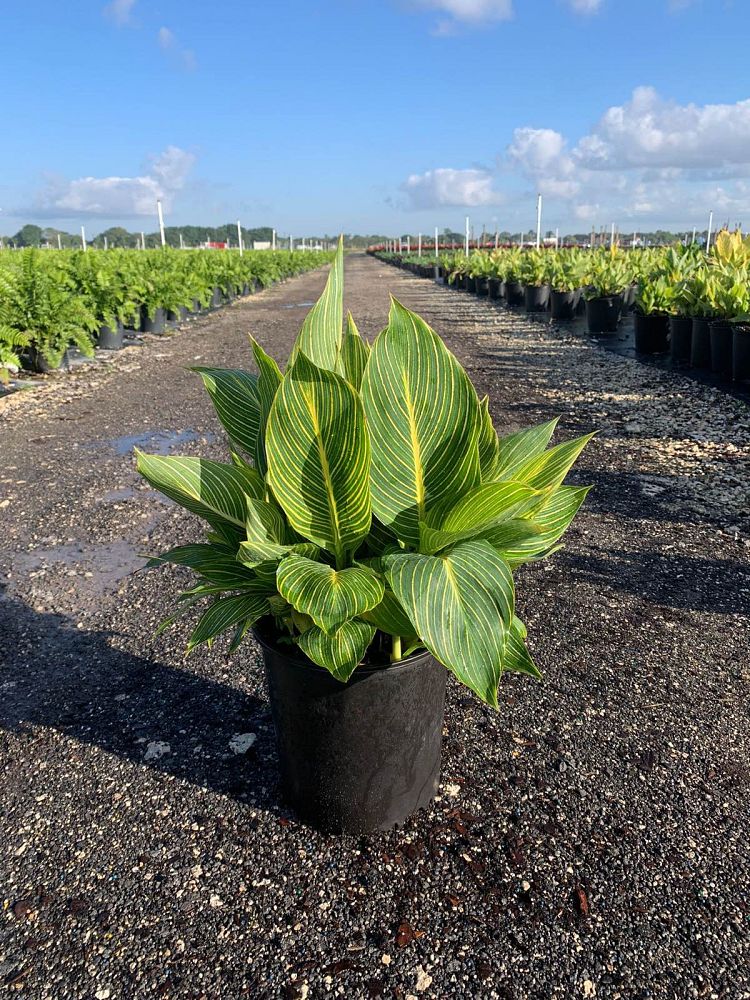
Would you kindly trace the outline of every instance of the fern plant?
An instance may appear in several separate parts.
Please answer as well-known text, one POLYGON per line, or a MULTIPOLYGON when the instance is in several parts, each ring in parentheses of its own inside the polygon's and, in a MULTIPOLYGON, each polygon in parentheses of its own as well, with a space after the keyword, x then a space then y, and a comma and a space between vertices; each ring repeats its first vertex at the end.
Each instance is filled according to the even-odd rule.
POLYGON ((493 426, 487 398, 479 399, 464 369, 431 328, 418 316, 393 299, 387 326, 370 349, 349 315, 343 328, 343 256, 341 244, 323 295, 305 320, 284 373, 254 340, 251 345, 258 371, 197 368, 231 444, 231 463, 138 453, 137 468, 152 486, 208 523, 204 543, 176 547, 152 559, 151 566, 167 562, 189 567, 198 575, 195 585, 182 594, 178 611, 164 626, 197 603, 206 603, 188 641, 188 651, 230 630, 233 650, 253 626, 270 642, 325 668, 343 684, 362 662, 397 661, 424 647, 488 704, 497 707, 500 676, 508 671, 540 676, 525 645, 526 629, 515 610, 513 569, 552 552, 586 496, 587 488, 564 485, 565 476, 592 435, 548 447, 557 421, 500 437, 493 426))

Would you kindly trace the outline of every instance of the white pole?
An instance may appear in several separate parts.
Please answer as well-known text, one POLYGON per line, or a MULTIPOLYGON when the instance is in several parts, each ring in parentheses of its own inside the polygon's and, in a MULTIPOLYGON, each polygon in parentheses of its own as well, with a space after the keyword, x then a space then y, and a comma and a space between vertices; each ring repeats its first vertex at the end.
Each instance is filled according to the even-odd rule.
POLYGON ((555 249, 557 250, 559 247, 559 228, 560 227, 556 228, 555 237, 555 249))
POLYGON ((709 220, 707 236, 706 247, 706 252, 708 252, 710 245, 712 233, 713 223, 713 211, 711 211, 709 216, 709 220))
POLYGON ((141 249, 145 251, 145 235, 142 231, 141 234, 141 249))
POLYGON ((407 253, 411 253, 411 248, 410 237, 411 236, 407 235, 406 243, 407 253))
POLYGON ((632 247, 635 248, 636 244, 636 240, 637 236, 636 232, 633 233, 632 243, 632 247))
POLYGON ((58 232, 57 237, 58 249, 60 250, 62 249, 61 238, 61 234, 59 233, 58 232))
POLYGON ((161 241, 162 248, 166 245, 166 242, 162 208, 162 204, 160 199, 157 199, 157 210, 159 225, 161 241))
POLYGON ((537 206, 537 225, 536 244, 536 248, 539 249, 541 244, 541 231, 542 209, 542 195, 538 193, 537 206))
POLYGON ((470 221, 468 216, 466 216, 465 221, 465 254, 468 258, 469 254, 469 243, 470 225, 470 221))
POLYGON ((184 234, 180 233, 180 249, 184 251, 184 242, 183 235, 184 234))
POLYGON ((274 228, 272 231, 272 250, 275 251, 276 249, 276 231, 274 228))
POLYGON ((289 241, 289 249, 291 253, 294 249, 294 241, 292 236, 290 234, 289 241))
POLYGON ((615 242, 615 223, 613 222, 611 226, 611 231, 610 248, 613 249, 615 242))
POLYGON ((696 235, 696 227, 694 227, 693 232, 692 238, 692 242, 693 244, 695 243, 696 235))
POLYGON ((243 244, 241 226, 240 220, 237 221, 238 243, 240 256, 243 256, 243 244))
POLYGON ((104 236, 104 249, 107 250, 108 248, 108 240, 106 236, 104 236))
POLYGON ((418 235, 418 256, 422 257, 422 236, 421 231, 418 235))
POLYGON ((83 251, 87 251, 87 246, 85 234, 85 229, 83 225, 81 227, 81 243, 83 251))
POLYGON ((494 243, 495 249, 498 249, 499 245, 499 233, 497 229, 495 231, 494 243))
POLYGON ((438 227, 435 227, 435 257, 438 258, 439 256, 439 246, 438 227))

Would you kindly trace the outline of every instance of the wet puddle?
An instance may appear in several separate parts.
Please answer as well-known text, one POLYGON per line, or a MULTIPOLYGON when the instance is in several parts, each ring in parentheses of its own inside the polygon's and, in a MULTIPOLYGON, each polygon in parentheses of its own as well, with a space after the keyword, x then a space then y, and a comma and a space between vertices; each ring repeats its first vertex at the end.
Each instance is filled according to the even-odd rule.
POLYGON ((286 309, 309 308, 316 304, 312 301, 307 301, 306 302, 294 303, 290 303, 284 304, 280 307, 286 309))
POLYGON ((214 440, 214 435, 209 432, 198 433, 190 429, 178 430, 150 430, 132 435, 126 435, 103 442, 105 446, 112 448, 119 457, 131 454, 135 448, 145 450, 152 454, 167 455, 173 447, 190 443, 202 438, 210 443, 214 440))
POLYGON ((44 578, 50 570, 64 569, 66 576, 73 578, 82 577, 88 585, 100 592, 113 588, 124 578, 144 566, 146 561, 138 552, 135 546, 125 541, 116 541, 109 543, 69 543, 46 549, 35 549, 29 552, 17 553, 13 556, 14 570, 27 574, 30 579, 44 578))

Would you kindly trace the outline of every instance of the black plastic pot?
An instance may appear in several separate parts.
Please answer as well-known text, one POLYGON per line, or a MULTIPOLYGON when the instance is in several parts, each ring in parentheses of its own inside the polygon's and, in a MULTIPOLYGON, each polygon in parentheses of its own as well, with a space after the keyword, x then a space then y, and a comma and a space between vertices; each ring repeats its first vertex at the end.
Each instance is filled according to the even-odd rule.
POLYGON ((446 671, 429 653, 418 654, 396 664, 379 667, 359 667, 345 685, 308 660, 282 652, 255 633, 263 651, 272 715, 276 732, 283 794, 301 820, 323 831, 357 833, 393 827, 430 802, 439 785, 446 671))
POLYGON ((690 317, 671 316, 669 321, 670 335, 670 352, 673 362, 689 363, 690 359, 693 321, 690 317))
POLYGON ((550 299, 551 315, 552 319, 565 321, 569 320, 573 320, 576 314, 576 308, 581 295, 580 289, 566 292, 552 289, 550 293, 550 299))
POLYGON ((466 287, 466 276, 462 274, 457 274, 454 279, 452 285, 453 289, 457 291, 464 290, 466 287))
POLYGON ((477 296, 484 297, 489 296, 489 290, 488 279, 483 276, 475 278, 475 289, 477 296))
POLYGON ((524 301, 526 313, 545 312, 549 303, 550 285, 533 286, 527 284, 524 288, 524 301))
POLYGON ((476 293, 476 278, 471 276, 467 275, 465 281, 465 286, 466 290, 470 293, 476 293))
POLYGON ((712 372, 729 378, 732 372, 733 364, 733 327, 731 323, 722 320, 711 322, 710 327, 710 340, 711 368, 712 372))
POLYGON ((143 306, 141 313, 141 332, 159 335, 165 333, 166 323, 166 317, 165 310, 160 307, 155 309, 153 316, 150 316, 147 307, 143 306))
POLYGON ((636 312, 634 318, 635 348, 638 353, 645 354, 658 354, 667 352, 668 348, 669 326, 669 315, 657 313, 645 314, 636 312))
POLYGON ((214 309, 219 308, 223 303, 223 293, 219 287, 214 287, 213 289, 212 296, 210 302, 210 307, 214 309))
POLYGON ((742 325, 735 325, 733 332, 733 354, 732 377, 734 381, 739 381, 750 380, 750 326, 742 325))
POLYGON ((614 295, 588 299, 586 301, 586 315, 588 332, 594 334, 616 331, 619 322, 622 309, 622 295, 614 295))
POLYGON ((704 318, 694 318, 692 325, 691 352, 690 361, 692 367, 703 369, 710 369, 711 363, 710 324, 712 320, 704 318))
POLYGON ((244 282, 241 292, 242 297, 246 297, 251 294, 250 289, 249 282, 244 282))
POLYGON ((199 299, 194 297, 192 304, 192 313, 195 315, 199 315, 203 310, 199 299))
POLYGON ((637 292, 637 286, 633 285, 629 285, 623 292, 622 297, 622 308, 623 312, 627 312, 631 311, 635 308, 635 304, 637 292))
MULTIPOLYGON (((57 369, 48 362, 37 348, 30 347, 25 350, 21 356, 22 367, 29 371, 46 374, 57 369)), ((64 367, 65 363, 64 357, 59 367, 64 367)))
POLYGON ((124 329, 121 323, 117 322, 114 328, 107 325, 102 325, 99 330, 97 341, 97 346, 102 349, 107 350, 119 350, 123 349, 124 343, 124 329))
POLYGON ((499 279, 490 277, 488 280, 488 296, 491 300, 495 300, 501 297, 501 283, 499 279))
POLYGON ((519 281, 506 281, 505 285, 506 289, 506 299, 509 306, 515 306, 523 304, 525 300, 524 286, 519 281))

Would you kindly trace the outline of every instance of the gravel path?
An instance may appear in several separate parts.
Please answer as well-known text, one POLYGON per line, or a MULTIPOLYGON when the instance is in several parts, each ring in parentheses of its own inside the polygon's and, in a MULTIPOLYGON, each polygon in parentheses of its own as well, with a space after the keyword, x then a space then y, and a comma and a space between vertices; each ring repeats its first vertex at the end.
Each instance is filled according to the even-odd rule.
POLYGON ((0 521, 5 550, 0 559, 0 986, 10 994, 55 1000, 170 998, 464 998, 530 1000, 750 997, 750 517, 750 412, 744 404, 682 377, 598 350, 581 340, 357 255, 347 260, 347 304, 369 337, 385 323, 389 290, 426 317, 466 364, 480 392, 489 392, 496 425, 508 430, 561 413, 561 437, 599 428, 575 479, 596 484, 561 553, 520 573, 519 603, 545 683, 506 679, 499 714, 449 683, 441 797, 403 829, 361 840, 320 836, 295 822, 278 798, 274 743, 257 651, 250 643, 230 659, 224 643, 182 659, 187 626, 154 638, 153 631, 186 575, 175 567, 140 574, 141 554, 199 537, 193 518, 160 499, 133 474, 132 446, 223 457, 219 428, 191 364, 248 364, 247 332, 282 359, 325 275, 308 274, 98 366, 45 380, 39 388, 0 401, 0 521))

